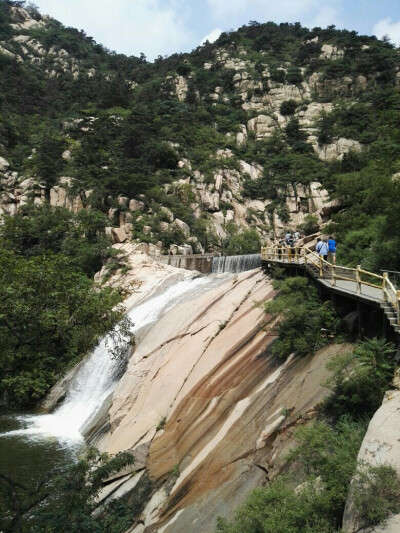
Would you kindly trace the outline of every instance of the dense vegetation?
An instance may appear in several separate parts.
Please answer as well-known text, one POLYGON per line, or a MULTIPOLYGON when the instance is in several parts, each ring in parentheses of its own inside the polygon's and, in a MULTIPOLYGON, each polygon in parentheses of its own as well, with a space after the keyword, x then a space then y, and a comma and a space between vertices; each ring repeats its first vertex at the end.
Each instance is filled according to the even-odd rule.
POLYGON ((0 299, 1 303, 0 326, 0 363, 2 370, 0 381, 0 394, 14 404, 29 405, 39 400, 62 374, 96 344, 100 337, 122 319, 122 309, 115 307, 122 297, 118 292, 107 289, 99 290, 95 288, 91 278, 102 262, 110 253, 110 244, 98 229, 104 227, 103 215, 94 210, 83 211, 76 215, 59 208, 50 208, 46 206, 32 208, 13 217, 6 217, 0 229, 0 299))
MULTIPOLYGON (((185 222, 205 249, 228 248, 229 242, 221 243, 213 228, 210 213, 205 210, 195 217, 193 188, 188 184, 177 184, 179 179, 200 170, 206 183, 212 183, 214 173, 222 168, 238 169, 238 159, 263 165, 262 177, 256 181, 246 179, 241 197, 273 201, 268 208, 270 216, 275 212, 287 222, 284 187, 289 184, 319 181, 341 200, 345 210, 335 215, 333 229, 339 243, 340 261, 351 265, 362 263, 365 268, 400 270, 400 229, 396 210, 400 192, 400 183, 391 177, 399 171, 400 143, 397 125, 400 117, 400 99, 397 81, 399 57, 390 42, 332 27, 307 29, 298 24, 251 23, 234 31, 223 33, 214 44, 207 43, 190 53, 158 58, 150 64, 143 54, 139 57, 126 57, 107 50, 84 33, 51 20, 32 29, 13 30, 11 7, 25 3, 0 0, 0 38, 14 54, 23 54, 21 42, 12 39, 26 36, 36 41, 46 52, 44 59, 19 61, 0 53, 0 154, 9 160, 13 169, 23 174, 36 176, 46 188, 54 185, 63 174, 75 178, 74 192, 93 190, 87 202, 104 212, 110 207, 117 207, 117 194, 133 197, 144 196, 146 216, 135 215, 133 236, 146 241, 183 244, 185 237, 175 229, 160 231, 160 206, 168 207, 174 215, 185 222), (299 124, 299 113, 307 110, 311 99, 284 101, 279 108, 287 122, 265 139, 257 140, 251 135, 239 147, 234 139, 241 126, 260 112, 243 107, 243 90, 247 99, 266 96, 275 83, 285 83, 299 86, 317 71, 320 77, 311 101, 334 103, 333 111, 322 114, 315 125, 315 133, 321 146, 341 137, 357 140, 364 146, 361 154, 351 153, 336 161, 320 161, 311 147, 308 132, 299 124), (232 79, 245 69, 250 76, 255 89, 239 89, 232 79), (183 76, 188 91, 179 99, 176 93, 177 76, 183 76), (340 50, 337 56, 325 57, 321 52, 324 42, 340 50), (234 69, 220 59, 225 53, 231 59, 247 65, 234 69), (222 159, 216 155, 217 149, 232 149, 233 158, 222 159), (188 159, 191 167, 177 168, 179 159, 188 159), (65 160, 60 156, 67 149, 73 156, 65 160), (220 87, 222 97, 215 99, 215 88, 220 87), (151 234, 142 232, 144 226, 151 226, 151 234)), ((258 232, 273 232, 273 218, 265 225, 250 215, 249 222, 257 225, 258 232)), ((231 224, 227 237, 232 238, 240 229, 231 224)), ((30 6, 30 15, 40 22, 41 14, 30 6)), ((35 55, 30 41, 23 41, 25 47, 35 55)), ((231 209, 232 205, 221 202, 221 210, 231 209)))
POLYGON ((336 314, 331 302, 321 302, 317 295, 316 289, 309 284, 307 279, 302 277, 292 277, 281 281, 277 280, 273 282, 274 289, 280 290, 278 296, 273 300, 264 303, 263 307, 266 313, 280 317, 276 328, 279 338, 271 345, 271 353, 281 358, 285 358, 293 353, 300 356, 313 353, 334 338, 338 332, 340 325, 340 319, 336 314))

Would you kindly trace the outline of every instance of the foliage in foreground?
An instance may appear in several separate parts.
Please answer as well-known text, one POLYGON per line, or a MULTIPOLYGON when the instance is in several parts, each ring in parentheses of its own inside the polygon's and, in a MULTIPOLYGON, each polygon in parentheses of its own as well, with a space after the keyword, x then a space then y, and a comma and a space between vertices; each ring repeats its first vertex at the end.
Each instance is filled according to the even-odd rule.
MULTIPOLYGON (((298 446, 291 452, 288 458, 294 465, 296 474, 272 482, 268 488, 253 490, 245 504, 238 509, 232 522, 219 519, 217 532, 224 533, 333 533, 340 531, 343 511, 347 497, 350 481, 357 466, 356 461, 357 454, 365 429, 365 423, 355 423, 344 419, 333 429, 323 422, 316 422, 297 431, 298 446)), ((357 497, 355 501, 355 513, 361 524, 373 525, 386 519, 391 512, 397 512, 399 508, 400 486, 400 478, 390 466, 382 465, 378 467, 360 467, 357 471, 357 497), (387 476, 388 482, 384 481, 387 476)))
POLYGON ((121 452, 112 457, 104 453, 99 453, 95 448, 90 448, 80 460, 52 479, 48 478, 31 487, 27 487, 14 481, 7 477, 0 475, 0 513, 1 517, 0 528, 6 533, 16 532, 54 533, 64 531, 71 533, 121 533, 129 527, 132 519, 130 510, 124 501, 112 502, 103 512, 100 519, 94 518, 93 513, 96 507, 96 499, 104 485, 105 480, 126 466, 133 464, 134 460, 133 456, 127 452, 121 452))
POLYGON ((274 288, 279 290, 279 294, 276 299, 264 303, 263 307, 266 313, 282 316, 276 329, 280 337, 272 344, 271 352, 279 357, 284 358, 291 354, 304 355, 315 352, 329 341, 329 335, 338 332, 340 322, 330 302, 321 303, 315 289, 309 285, 306 278, 298 277, 287 278, 287 279, 274 281, 274 288))

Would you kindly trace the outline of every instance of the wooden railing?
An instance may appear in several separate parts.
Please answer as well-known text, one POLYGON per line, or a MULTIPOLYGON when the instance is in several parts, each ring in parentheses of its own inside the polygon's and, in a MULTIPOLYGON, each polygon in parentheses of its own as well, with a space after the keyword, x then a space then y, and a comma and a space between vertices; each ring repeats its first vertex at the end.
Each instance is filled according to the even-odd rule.
POLYGON ((284 247, 263 247, 261 250, 261 259, 266 261, 289 262, 305 266, 310 263, 317 270, 319 277, 329 280, 334 287, 337 280, 351 281, 355 283, 357 294, 362 294, 362 287, 365 286, 377 288, 381 290, 381 301, 390 303, 391 305, 398 314, 400 325, 400 293, 390 280, 387 271, 380 275, 362 269, 360 265, 355 268, 351 268, 338 265, 326 261, 313 250, 304 246, 300 247, 295 246, 294 248, 284 247))

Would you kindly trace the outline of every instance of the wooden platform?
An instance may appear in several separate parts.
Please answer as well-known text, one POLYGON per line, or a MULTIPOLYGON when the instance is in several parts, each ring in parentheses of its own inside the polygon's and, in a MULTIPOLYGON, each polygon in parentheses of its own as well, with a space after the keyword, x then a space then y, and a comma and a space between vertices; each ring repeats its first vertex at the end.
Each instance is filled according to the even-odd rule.
POLYGON ((295 256, 290 261, 277 254, 276 250, 263 249, 261 256, 262 265, 264 270, 268 270, 273 265, 280 266, 290 270, 301 270, 310 276, 326 290, 332 294, 336 294, 364 303, 376 306, 382 309, 395 333, 400 334, 400 317, 398 299, 398 292, 388 278, 364 271, 358 267, 354 269, 333 265, 324 261, 320 261, 314 252, 305 250, 297 251, 295 256), (375 283, 381 282, 381 286, 372 286, 371 280, 375 283), (369 280, 364 282, 361 277, 361 273, 369 280), (341 277, 352 278, 354 279, 340 279, 341 277))

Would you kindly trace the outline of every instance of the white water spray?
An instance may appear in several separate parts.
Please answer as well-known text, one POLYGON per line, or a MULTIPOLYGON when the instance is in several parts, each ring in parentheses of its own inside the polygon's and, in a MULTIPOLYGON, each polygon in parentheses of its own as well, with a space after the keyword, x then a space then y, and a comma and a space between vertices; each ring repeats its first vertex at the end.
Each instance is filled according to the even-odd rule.
MULTIPOLYGON (((61 406, 52 414, 18 417, 26 428, 5 433, 1 436, 24 435, 32 438, 55 437, 64 440, 82 440, 82 431, 98 412, 104 401, 114 389, 120 370, 121 361, 110 354, 115 343, 111 334, 103 339, 77 372, 71 385, 66 398, 61 406)), ((185 298, 193 298, 205 290, 209 289, 221 283, 221 279, 218 280, 209 276, 182 281, 169 288, 162 293, 131 309, 127 314, 133 324, 131 330, 132 334, 153 323, 163 314, 185 298)))

